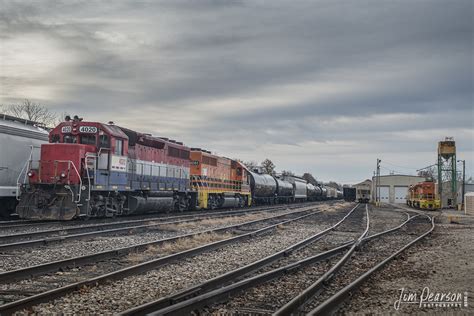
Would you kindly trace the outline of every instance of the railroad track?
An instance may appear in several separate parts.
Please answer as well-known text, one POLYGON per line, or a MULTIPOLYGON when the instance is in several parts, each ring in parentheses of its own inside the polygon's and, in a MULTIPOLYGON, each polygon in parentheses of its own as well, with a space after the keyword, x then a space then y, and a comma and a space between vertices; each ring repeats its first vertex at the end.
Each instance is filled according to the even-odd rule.
POLYGON ((299 221, 320 213, 312 211, 313 207, 307 207, 302 210, 267 218, 192 234, 184 235, 131 247, 85 256, 7 272, 0 274, 0 279, 3 283, 10 282, 7 286, 3 286, 1 292, 9 298, 4 296, 3 301, 11 300, 15 301, 0 306, 0 314, 8 314, 66 294, 86 286, 94 286, 112 280, 120 279, 130 275, 136 275, 174 261, 192 256, 233 243, 258 237, 275 230, 280 226, 299 221), (208 234, 222 234, 218 236, 208 236, 195 247, 156 258, 157 253, 151 253, 138 264, 120 267, 125 264, 124 256, 140 250, 149 249, 150 246, 160 246, 181 240, 187 242, 197 236, 204 236, 208 234), (70 266, 75 266, 77 271, 73 277, 54 279, 54 276, 44 274, 70 266), (91 277, 90 273, 96 271, 78 271, 77 266, 108 259, 113 259, 99 266, 99 272, 91 277), (35 283, 27 279, 33 275, 42 275, 44 282, 35 283), (74 278, 87 276, 89 272, 89 278, 76 282, 74 278), (48 283, 54 287, 61 286, 52 290, 47 290, 48 286, 44 284, 48 283), (19 283, 11 283, 15 280, 24 280, 19 283), (110 267, 112 271, 100 268, 110 267), (228 237, 230 233, 237 235, 228 237), (117 256, 123 258, 117 260, 117 256), (117 261, 111 264, 113 260, 117 261))
MULTIPOLYGON (((433 220, 425 216, 425 223, 420 215, 410 216, 406 214, 406 220, 397 226, 365 236, 370 223, 366 222, 365 229, 358 232, 358 238, 342 243, 337 246, 304 258, 286 265, 268 268, 262 272, 243 279, 241 277, 258 268, 250 266, 240 271, 237 270, 210 281, 182 291, 177 294, 138 306, 121 313, 123 315, 139 315, 151 313, 155 315, 176 315, 204 308, 204 313, 218 312, 229 313, 243 313, 270 314, 274 313, 282 315, 292 313, 306 313, 325 314, 329 309, 311 311, 314 306, 330 306, 334 308, 334 302, 320 304, 313 299, 314 294, 326 289, 339 269, 351 273, 354 269, 348 265, 362 251, 358 248, 376 241, 386 247, 387 239, 403 231, 411 237, 399 250, 384 259, 381 264, 385 264, 411 245, 431 232, 434 226, 433 220), (270 287, 267 292, 257 291, 253 293, 263 297, 270 292, 269 299, 278 302, 277 298, 271 295, 280 289, 290 285, 288 292, 294 294, 295 287, 291 288, 291 283, 281 283, 282 278, 289 278, 296 273, 301 277, 313 273, 312 282, 305 281, 307 286, 302 288, 301 293, 285 305, 280 305, 280 309, 266 309, 264 304, 259 304, 258 308, 247 307, 254 297, 249 291, 272 283, 277 287, 270 287), (240 295, 240 309, 220 309, 215 303, 225 301, 232 296, 236 296, 243 291, 247 291, 240 295), (414 239, 406 225, 413 225, 422 224, 426 230, 414 239), (323 267, 315 276, 320 276, 314 283, 314 272, 308 269, 316 264, 323 267), (304 310, 298 310, 302 306, 310 306, 304 310), (350 252, 357 253, 351 257, 350 252), (422 223, 415 223, 421 220, 422 223), (427 224, 431 228, 426 228, 427 224), (247 308, 242 308, 243 304, 247 308)), ((373 272, 381 268, 377 265, 365 274, 357 279, 352 287, 343 294, 338 294, 336 302, 340 303, 341 299, 367 278, 373 272)), ((342 282, 346 281, 343 277, 342 282)))
POLYGON ((144 215, 137 215, 125 217, 117 217, 102 219, 90 219, 86 221, 81 220, 65 221, 30 221, 24 220, 0 222, 0 228, 3 235, 10 235, 24 233, 33 233, 41 230, 45 231, 50 230, 64 230, 92 226, 111 225, 118 224, 116 225, 131 223, 129 224, 151 221, 159 221, 171 220, 181 218, 196 218, 200 216, 208 216, 236 212, 254 212, 278 210, 285 208, 296 208, 310 205, 314 205, 328 203, 333 203, 334 201, 321 201, 317 202, 308 202, 299 204, 270 206, 261 206, 248 208, 228 209, 223 209, 211 211, 196 211, 171 214, 159 213, 144 215))
POLYGON ((337 201, 318 201, 314 202, 307 202, 295 204, 284 204, 272 206, 255 206, 243 208, 225 208, 212 211, 207 210, 197 211, 189 211, 177 213, 157 213, 138 215, 120 216, 109 218, 92 218, 85 220, 80 219, 68 221, 46 221, 24 220, 10 220, 0 221, 0 228, 4 235, 6 231, 19 232, 28 230, 33 231, 46 227, 52 229, 60 227, 61 228, 85 226, 95 224, 108 224, 112 223, 133 221, 140 220, 163 220, 167 218, 171 218, 192 216, 207 215, 216 213, 220 213, 228 211, 238 211, 255 212, 267 210, 286 208, 294 208, 317 204, 332 203, 339 202, 337 201))
MULTIPOLYGON (((281 210, 287 210, 287 207, 279 207, 268 210, 243 210, 219 212, 214 212, 210 213, 168 217, 155 220, 139 220, 104 224, 75 227, 63 229, 54 229, 43 231, 30 232, 8 235, 0 235, 0 252, 14 249, 30 247, 40 245, 60 243, 69 240, 76 240, 108 235, 115 235, 144 232, 158 229, 166 225, 175 225, 185 223, 202 221, 208 219, 212 219, 232 217, 244 217, 250 214, 258 214, 263 217, 269 215, 269 212, 277 212, 281 210)), ((303 206, 293 207, 289 210, 301 208, 303 206)), ((321 204, 314 204, 315 207, 321 204)))

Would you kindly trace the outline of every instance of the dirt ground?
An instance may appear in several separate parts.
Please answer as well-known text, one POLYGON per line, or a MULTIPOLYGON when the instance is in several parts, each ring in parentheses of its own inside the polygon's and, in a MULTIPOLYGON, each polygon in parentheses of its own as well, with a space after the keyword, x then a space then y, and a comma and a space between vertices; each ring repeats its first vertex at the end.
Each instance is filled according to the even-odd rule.
MULTIPOLYGON (((355 292, 351 299, 346 302, 338 312, 340 314, 382 314, 401 315, 410 314, 417 315, 421 314, 428 315, 474 315, 474 218, 457 218, 458 223, 454 223, 447 215, 440 215, 433 233, 427 238, 414 245, 374 275, 355 292), (462 297, 460 305, 451 306, 435 305, 419 306, 420 297, 427 297, 428 293, 437 294, 447 293, 456 294, 456 298, 462 297), (402 290, 405 295, 416 294, 416 303, 401 303, 396 310, 395 304, 400 298, 402 290)), ((412 295, 410 301, 414 301, 412 295)))

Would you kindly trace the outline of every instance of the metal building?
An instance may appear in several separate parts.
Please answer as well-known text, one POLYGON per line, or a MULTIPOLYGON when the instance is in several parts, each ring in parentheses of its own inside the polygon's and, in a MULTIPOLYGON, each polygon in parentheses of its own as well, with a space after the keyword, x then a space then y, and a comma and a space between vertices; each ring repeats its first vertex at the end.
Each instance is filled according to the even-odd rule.
POLYGON ((465 214, 472 215, 474 215, 474 192, 469 192, 465 194, 464 201, 464 210, 465 214))
MULTIPOLYGON (((380 202, 387 203, 406 204, 406 199, 409 186, 426 180, 425 177, 416 176, 408 175, 381 175, 379 181, 379 188, 378 193, 380 202)), ((375 192, 375 181, 376 177, 372 177, 372 192, 375 192)), ((375 194, 372 194, 372 202, 374 202, 375 194)))

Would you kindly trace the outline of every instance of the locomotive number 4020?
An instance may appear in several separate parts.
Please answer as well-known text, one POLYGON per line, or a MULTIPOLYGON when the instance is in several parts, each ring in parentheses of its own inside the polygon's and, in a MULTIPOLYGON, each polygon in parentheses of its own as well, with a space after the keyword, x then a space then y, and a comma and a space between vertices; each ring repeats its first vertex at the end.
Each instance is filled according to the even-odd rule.
POLYGON ((89 126, 82 126, 79 128, 79 132, 82 133, 97 133, 97 127, 89 126))

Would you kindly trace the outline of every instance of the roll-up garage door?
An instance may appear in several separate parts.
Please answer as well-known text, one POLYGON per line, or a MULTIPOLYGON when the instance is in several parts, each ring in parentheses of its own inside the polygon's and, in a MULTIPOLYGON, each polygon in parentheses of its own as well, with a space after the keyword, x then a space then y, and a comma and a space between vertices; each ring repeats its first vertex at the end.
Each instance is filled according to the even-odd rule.
POLYGON ((380 202, 389 203, 389 188, 391 187, 385 186, 380 186, 380 202))
POLYGON ((406 202, 406 197, 408 189, 409 188, 405 186, 403 187, 395 187, 395 201, 393 202, 398 203, 405 204, 406 202))

